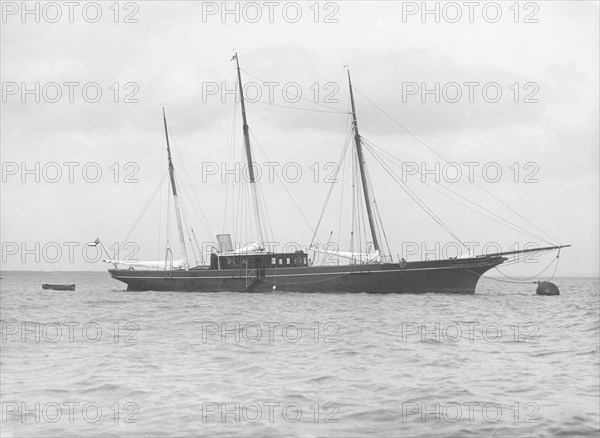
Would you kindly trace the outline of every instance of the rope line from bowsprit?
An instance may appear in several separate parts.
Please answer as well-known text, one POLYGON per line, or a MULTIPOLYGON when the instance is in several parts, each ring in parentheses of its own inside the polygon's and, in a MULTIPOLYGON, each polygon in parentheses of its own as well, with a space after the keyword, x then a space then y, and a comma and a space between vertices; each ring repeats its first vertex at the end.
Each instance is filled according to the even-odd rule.
MULTIPOLYGON (((551 265, 555 263, 555 266, 551 277, 549 281, 553 281, 560 259, 560 253, 561 249, 559 247, 557 255, 543 270, 534 276, 527 278, 523 279, 519 279, 515 277, 511 277, 507 275, 502 272, 496 266, 495 268, 499 273, 509 280, 505 280, 493 277, 482 275, 480 277, 495 281, 507 283, 520 284, 538 284, 538 281, 530 281, 539 277, 550 268, 551 265)), ((480 275, 475 272, 470 270, 468 271, 472 273, 478 275, 480 275)))

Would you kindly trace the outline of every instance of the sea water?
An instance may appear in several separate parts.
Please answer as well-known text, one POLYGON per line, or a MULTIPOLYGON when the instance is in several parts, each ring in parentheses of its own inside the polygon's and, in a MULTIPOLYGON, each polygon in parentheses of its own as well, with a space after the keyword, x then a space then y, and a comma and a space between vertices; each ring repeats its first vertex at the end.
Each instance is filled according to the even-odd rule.
POLYGON ((0 366, 2 417, 0 425, 2 437, 33 436, 542 436, 598 436, 600 387, 599 346, 599 280, 595 278, 561 278, 553 280, 561 288, 561 296, 536 296, 534 284, 515 284, 482 278, 474 295, 400 294, 204 293, 131 292, 104 273, 49 273, 3 272, 0 293, 2 333, 0 366), (42 290, 41 283, 77 283, 75 292, 42 290))

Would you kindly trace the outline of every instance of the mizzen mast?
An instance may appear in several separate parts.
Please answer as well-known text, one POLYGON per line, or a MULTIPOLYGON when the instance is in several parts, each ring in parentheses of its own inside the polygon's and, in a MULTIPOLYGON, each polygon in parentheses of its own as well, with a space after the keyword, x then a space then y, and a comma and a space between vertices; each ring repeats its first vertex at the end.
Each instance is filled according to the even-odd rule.
POLYGON ((236 60, 239 89, 243 122, 243 135, 250 182, 256 223, 259 235, 259 244, 262 249, 264 244, 263 225, 262 217, 260 211, 258 195, 251 150, 247 120, 241 75, 237 51, 232 59, 236 60))
POLYGON ((173 197, 176 215, 177 224, 181 247, 184 260, 184 267, 187 271, 189 267, 184 234, 183 230, 176 186, 174 174, 174 168, 171 155, 168 131, 166 117, 164 107, 163 109, 163 117, 165 132, 168 156, 168 165, 173 197))
POLYGON ((361 138, 359 132, 356 114, 354 98, 349 69, 348 71, 348 77, 352 112, 355 143, 356 149, 360 172, 361 180, 365 201, 369 223, 373 244, 376 251, 380 250, 379 244, 375 227, 375 223, 373 215, 367 183, 367 180, 363 155, 361 138))

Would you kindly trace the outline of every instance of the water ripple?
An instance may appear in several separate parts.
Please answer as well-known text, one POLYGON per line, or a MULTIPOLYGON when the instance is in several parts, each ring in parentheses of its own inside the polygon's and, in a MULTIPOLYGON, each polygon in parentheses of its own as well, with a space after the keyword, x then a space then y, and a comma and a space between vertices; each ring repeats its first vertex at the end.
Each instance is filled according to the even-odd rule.
POLYGON ((4 273, 0 293, 3 335, 0 380, 5 421, 0 424, 2 437, 31 436, 315 436, 599 436, 600 385, 598 279, 559 279, 560 297, 539 297, 523 286, 482 281, 475 296, 270 293, 266 294, 125 292, 112 280, 97 273, 51 273, 53 282, 77 283, 77 292, 48 292, 39 290, 48 273, 4 273), (57 405, 63 416, 53 423, 57 405), (27 408, 27 416, 11 410, 27 408))

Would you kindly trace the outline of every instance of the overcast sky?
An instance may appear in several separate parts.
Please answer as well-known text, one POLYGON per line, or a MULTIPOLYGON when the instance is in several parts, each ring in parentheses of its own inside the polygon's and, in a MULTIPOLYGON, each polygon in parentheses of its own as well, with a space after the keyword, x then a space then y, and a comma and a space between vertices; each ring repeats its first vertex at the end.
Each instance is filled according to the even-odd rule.
MULTIPOLYGON (((474 182, 441 182, 476 203, 538 235, 540 231, 480 189, 480 185, 557 241, 574 246, 562 252, 558 275, 598 275, 599 257, 599 17, 598 1, 505 3, 481 2, 471 10, 463 3, 428 2, 431 13, 423 15, 420 2, 227 2, 228 14, 221 2, 152 2, 82 3, 71 8, 63 3, 28 3, 29 13, 23 14, 21 2, 2 2, 1 52, 2 270, 101 270, 105 264, 85 262, 81 247, 98 236, 108 246, 123 240, 166 171, 161 105, 165 106, 173 139, 175 165, 183 182, 190 180, 210 227, 200 223, 190 206, 188 215, 200 243, 214 240, 213 232, 235 232, 234 214, 224 210, 226 191, 220 175, 202 175, 208 163, 226 163, 232 139, 232 124, 236 125, 237 160, 241 161, 239 108, 233 101, 235 63, 230 61, 235 46, 247 81, 258 85, 248 89, 249 98, 260 90, 263 103, 248 103, 249 124, 261 147, 255 146, 256 162, 279 162, 278 174, 287 162, 302 169, 302 179, 286 186, 312 227, 316 226, 328 188, 326 163, 338 161, 348 131, 348 90, 344 64, 351 68, 361 134, 401 160, 433 168, 444 163, 430 148, 455 163, 474 162, 474 182), (492 183, 481 170, 485 166, 503 171, 500 180, 492 183), (406 128, 410 134, 387 117, 364 95, 406 128), (298 88, 305 100, 291 102, 298 88), (50 264, 57 245, 63 252, 50 264), (98 168, 103 173, 93 183, 98 168)), ((371 160, 367 164, 392 253, 404 255, 408 242, 434 249, 454 240, 433 221, 371 160)), ((504 251, 536 240, 450 202, 413 177, 410 186, 464 242, 498 243, 504 251)), ((261 180, 275 241, 308 244, 313 234, 281 185, 261 180)), ((162 257, 160 243, 167 198, 158 196, 129 240, 139 245, 139 259, 162 257)), ((352 204, 341 190, 333 196, 318 237, 325 242, 331 230, 343 248, 349 236, 338 228, 340 214, 352 204)), ((552 259, 505 269, 508 274, 535 275, 552 259)))

